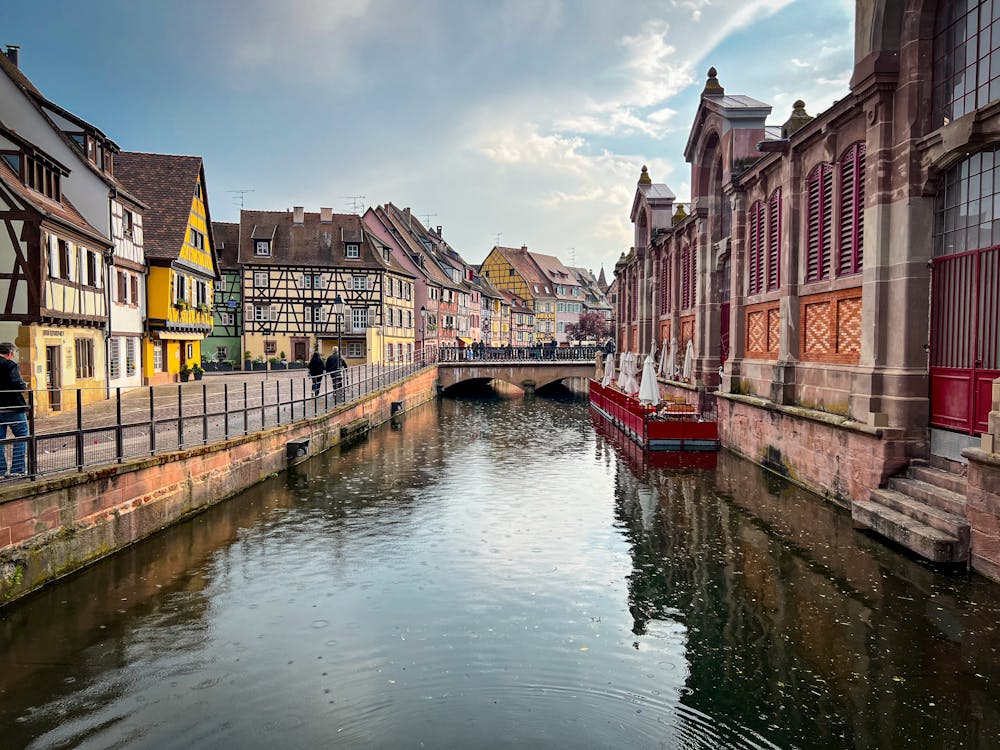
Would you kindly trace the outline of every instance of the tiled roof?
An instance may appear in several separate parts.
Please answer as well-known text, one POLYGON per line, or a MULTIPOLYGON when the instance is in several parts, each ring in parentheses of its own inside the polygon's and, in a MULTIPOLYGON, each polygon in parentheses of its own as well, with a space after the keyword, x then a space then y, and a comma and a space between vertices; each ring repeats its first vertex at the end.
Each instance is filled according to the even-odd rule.
POLYGON ((0 180, 5 186, 19 197, 45 216, 70 227, 98 242, 105 247, 112 248, 112 242, 104 236, 102 232, 87 222, 68 199, 63 197, 62 203, 55 201, 40 193, 31 189, 24 185, 5 160, 0 159, 0 180))
POLYGON ((220 268, 230 270, 239 269, 239 224, 231 222, 213 222, 212 227, 216 253, 220 268))
POLYGON ((536 294, 532 288, 534 294, 553 297, 554 295, 551 289, 551 285, 537 265, 526 248, 514 248, 498 246, 493 248, 502 254, 511 265, 517 273, 521 275, 530 286, 539 285, 539 290, 536 294), (545 286, 549 286, 549 292, 545 292, 545 286))
POLYGON ((505 298, 510 305, 512 312, 526 314, 534 314, 534 310, 525 304, 517 297, 510 292, 505 290, 500 290, 500 294, 505 298))
POLYGON ((149 207, 143 214, 144 248, 147 257, 171 260, 177 259, 186 239, 192 203, 202 168, 202 158, 195 156, 168 155, 124 151, 116 156, 116 171, 119 179, 149 207))
POLYGON ((429 281, 445 288, 457 290, 462 289, 461 282, 454 282, 445 267, 451 267, 434 249, 435 240, 440 241, 430 235, 418 220, 411 213, 408 221, 404 212, 390 202, 381 208, 383 212, 409 249, 411 257, 420 258, 416 262, 429 281))
POLYGON ((558 294, 555 285, 572 286, 580 286, 578 279, 559 259, 554 256, 529 251, 529 255, 548 280, 554 297, 568 299, 574 299, 574 294, 558 294))

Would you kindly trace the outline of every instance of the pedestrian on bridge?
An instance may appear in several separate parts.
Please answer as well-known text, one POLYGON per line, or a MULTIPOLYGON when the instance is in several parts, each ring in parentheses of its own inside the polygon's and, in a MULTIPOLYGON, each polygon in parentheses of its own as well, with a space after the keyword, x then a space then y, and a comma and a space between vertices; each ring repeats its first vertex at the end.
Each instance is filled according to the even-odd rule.
POLYGON ((333 347, 330 355, 327 359, 325 365, 325 371, 330 375, 331 381, 331 386, 334 392, 335 404, 342 400, 344 383, 344 371, 347 367, 346 363, 339 353, 339 347, 333 347))
POLYGON ((308 364, 308 370, 309 374, 312 378, 312 390, 314 398, 318 396, 322 385, 323 376, 325 371, 324 360, 317 349, 313 354, 308 364))
MULTIPOLYGON (((22 393, 28 388, 21 375, 16 358, 16 347, 10 342, 0 343, 0 439, 6 438, 8 427, 14 437, 27 437, 29 431, 26 414, 27 404, 22 393)), ((11 476, 26 474, 26 442, 20 441, 13 444, 10 471, 11 476)), ((0 476, 7 475, 6 445, 0 447, 0 476)))

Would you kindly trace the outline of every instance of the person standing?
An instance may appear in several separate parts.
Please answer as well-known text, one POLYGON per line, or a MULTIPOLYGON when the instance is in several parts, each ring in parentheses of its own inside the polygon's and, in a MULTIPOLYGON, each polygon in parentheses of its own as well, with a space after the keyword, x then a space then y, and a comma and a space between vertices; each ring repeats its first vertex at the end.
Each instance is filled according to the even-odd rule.
POLYGON ((314 397, 318 396, 322 385, 323 376, 325 371, 324 361, 317 349, 313 354, 308 364, 308 370, 309 374, 312 378, 312 391, 314 397))
POLYGON ((325 365, 325 371, 331 376, 331 386, 334 392, 335 404, 343 400, 344 374, 347 364, 340 355, 339 348, 333 347, 330 355, 327 359, 325 365))
MULTIPOLYGON (((0 343, 0 439, 6 438, 8 427, 14 437, 27 437, 29 432, 26 415, 27 407, 23 394, 27 386, 21 375, 15 356, 17 351, 15 346, 9 342, 0 343)), ((20 441, 13 444, 10 476, 26 475, 26 441, 20 441)), ((0 446, 0 476, 7 475, 6 446, 0 446)))

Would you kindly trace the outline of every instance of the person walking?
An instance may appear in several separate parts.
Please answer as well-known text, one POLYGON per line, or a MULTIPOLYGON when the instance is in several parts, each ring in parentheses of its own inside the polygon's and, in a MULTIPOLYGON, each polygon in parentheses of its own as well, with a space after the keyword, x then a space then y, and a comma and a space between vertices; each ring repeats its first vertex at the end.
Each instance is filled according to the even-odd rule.
MULTIPOLYGON (((16 348, 11 342, 2 342, 0 346, 0 439, 6 438, 8 427, 14 437, 27 437, 29 432, 26 413, 27 405, 22 392, 28 389, 21 375, 16 358, 16 348)), ((26 475, 26 441, 20 441, 13 444, 9 476, 26 475)), ((8 471, 6 456, 6 446, 0 446, 0 476, 7 475, 8 471)))
POLYGON ((347 367, 346 363, 339 353, 339 347, 333 347, 330 355, 327 359, 325 365, 325 371, 330 375, 331 381, 331 386, 334 392, 335 404, 343 401, 344 394, 343 390, 344 386, 344 371, 347 367))
POLYGON ((322 385, 323 376, 325 371, 324 360, 317 349, 313 354, 308 364, 308 370, 309 374, 312 378, 312 390, 314 398, 318 396, 322 385))

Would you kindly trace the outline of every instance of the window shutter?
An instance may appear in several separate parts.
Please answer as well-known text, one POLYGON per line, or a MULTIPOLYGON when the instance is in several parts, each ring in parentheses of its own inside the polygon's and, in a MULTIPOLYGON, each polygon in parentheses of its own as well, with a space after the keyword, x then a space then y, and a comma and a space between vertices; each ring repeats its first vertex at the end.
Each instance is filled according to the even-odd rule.
POLYGON ((58 278, 58 241, 54 234, 48 234, 48 256, 49 254, 48 272, 49 278, 58 278))
POLYGON ((345 306, 342 319, 344 332, 354 332, 354 323, 353 308, 345 306))
POLYGON ((279 320, 279 305, 269 305, 269 315, 270 321, 275 322, 279 320))
POLYGON ((371 306, 368 308, 368 312, 367 325, 370 327, 376 325, 378 320, 378 314, 379 308, 376 306, 371 306))
POLYGON ((846 275, 852 273, 852 269, 855 239, 856 187, 856 176, 854 158, 855 149, 851 148, 843 157, 840 164, 840 213, 839 252, 837 271, 838 275, 846 275))
POLYGON ((314 285, 316 289, 326 289, 326 282, 325 278, 322 274, 318 274, 314 276, 314 285))
POLYGON ((863 251, 865 192, 865 169, 866 143, 859 143, 857 147, 857 157, 855 167, 857 188, 855 201, 856 207, 855 221, 856 225, 854 259, 854 271, 859 272, 863 270, 863 251))
POLYGON ((367 290, 374 290, 375 282, 374 278, 370 276, 366 278, 366 286, 367 290))
POLYGON ((244 305, 244 323, 246 324, 254 320, 254 306, 248 303, 244 305))
POLYGON ((779 187, 771 196, 768 209, 768 242, 767 265, 767 289, 771 290, 780 288, 780 257, 781 235, 781 191, 779 187))
POLYGON ((808 212, 808 227, 806 265, 806 282, 819 279, 819 270, 821 223, 820 211, 821 201, 821 187, 818 169, 809 176, 807 188, 808 212))
POLYGON ((761 223, 760 219, 761 209, 761 201, 756 201, 751 205, 749 220, 749 242, 748 265, 748 295, 754 295, 761 291, 758 281, 759 277, 761 223))
POLYGON ((822 198, 822 234, 820 266, 820 278, 826 278, 830 277, 832 255, 833 231, 832 215, 833 211, 833 196, 831 182, 833 171, 831 164, 823 165, 821 182, 822 198))

